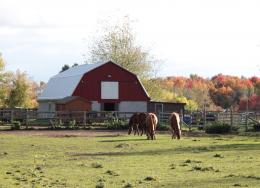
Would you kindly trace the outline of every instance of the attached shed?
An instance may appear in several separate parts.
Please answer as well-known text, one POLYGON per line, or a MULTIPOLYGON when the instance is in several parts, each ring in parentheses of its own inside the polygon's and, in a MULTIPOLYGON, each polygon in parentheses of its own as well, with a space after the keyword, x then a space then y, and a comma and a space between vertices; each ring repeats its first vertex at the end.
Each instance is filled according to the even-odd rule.
POLYGON ((148 111, 150 112, 154 112, 158 114, 161 112, 169 113, 170 112, 176 112, 180 114, 183 114, 184 112, 184 108, 186 104, 184 103, 176 103, 166 102, 162 102, 150 101, 148 104, 148 111))
POLYGON ((73 96, 69 97, 67 97, 60 100, 57 100, 55 104, 56 104, 56 111, 91 111, 91 102, 88 101, 81 97, 73 96))
MULTIPOLYGON (((61 104, 55 103, 60 100, 64 100, 68 97, 79 97, 91 103, 90 111, 108 111, 131 112, 147 112, 148 104, 150 99, 144 87, 136 75, 111 61, 107 62, 80 65, 73 67, 52 77, 49 81, 41 96, 38 98, 39 106, 38 110, 42 112, 50 111, 54 111, 58 108, 63 108, 61 104)), ((73 107, 76 108, 77 104, 73 107)))

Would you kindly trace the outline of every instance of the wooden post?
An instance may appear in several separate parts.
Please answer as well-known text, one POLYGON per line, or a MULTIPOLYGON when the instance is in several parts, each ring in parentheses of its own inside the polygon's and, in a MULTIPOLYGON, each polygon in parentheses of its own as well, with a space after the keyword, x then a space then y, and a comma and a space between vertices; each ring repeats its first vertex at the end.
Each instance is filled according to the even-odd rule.
POLYGON ((26 115, 25 113, 25 119, 26 129, 28 129, 28 109, 26 109, 25 111, 26 115))
POLYGON ((85 129, 86 126, 86 111, 84 111, 83 114, 84 118, 83 116, 83 123, 85 129))
POLYGON ((11 125, 13 122, 14 116, 13 118, 14 113, 12 109, 10 112, 10 117, 11 115, 10 119, 11 125))
POLYGON ((231 106, 230 111, 230 119, 231 127, 233 127, 233 110, 231 106))

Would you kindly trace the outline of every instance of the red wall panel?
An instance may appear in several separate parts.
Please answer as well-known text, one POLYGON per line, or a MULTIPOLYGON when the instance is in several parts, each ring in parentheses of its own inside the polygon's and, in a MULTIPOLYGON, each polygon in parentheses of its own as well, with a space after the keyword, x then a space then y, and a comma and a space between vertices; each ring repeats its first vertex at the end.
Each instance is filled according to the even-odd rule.
POLYGON ((101 81, 119 81, 119 100, 112 100, 110 102, 130 101, 148 101, 150 100, 143 89, 140 83, 135 75, 131 73, 117 65, 111 62, 109 62, 85 74, 76 88, 72 96, 79 96, 84 98, 90 101, 109 102, 110 100, 101 100, 101 81))

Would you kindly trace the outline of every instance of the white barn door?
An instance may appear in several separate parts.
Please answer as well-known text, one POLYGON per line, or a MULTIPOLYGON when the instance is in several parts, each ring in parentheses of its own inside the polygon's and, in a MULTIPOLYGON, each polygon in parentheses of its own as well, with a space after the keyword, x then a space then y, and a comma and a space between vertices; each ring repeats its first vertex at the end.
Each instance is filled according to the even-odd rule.
POLYGON ((119 83, 114 81, 102 81, 101 84, 101 99, 118 99, 119 97, 119 83))

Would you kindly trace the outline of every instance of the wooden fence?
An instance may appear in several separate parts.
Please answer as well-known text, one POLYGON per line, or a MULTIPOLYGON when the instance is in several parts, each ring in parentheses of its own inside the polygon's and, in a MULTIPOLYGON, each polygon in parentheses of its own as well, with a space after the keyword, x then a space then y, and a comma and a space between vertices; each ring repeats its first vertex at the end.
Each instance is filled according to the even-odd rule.
POLYGON ((5 123, 10 123, 14 121, 19 121, 26 125, 31 121, 36 120, 42 121, 40 120, 42 120, 50 122, 52 120, 60 120, 63 122, 67 122, 73 120, 74 120, 78 123, 76 124, 81 124, 85 125, 89 123, 98 122, 103 122, 105 121, 114 119, 127 120, 132 116, 133 112, 98 112, 76 111, 68 111, 46 112, 38 112, 37 110, 33 109, 0 109, 0 122, 5 123))
MULTIPOLYGON (((247 130, 247 127, 250 122, 254 122, 255 123, 260 121, 260 112, 251 112, 249 113, 233 113, 233 126, 244 126, 247 130)), ((184 117, 181 113, 180 117, 182 126, 183 125, 191 129, 191 127, 203 127, 204 121, 204 114, 201 112, 192 112, 194 113, 185 114, 184 117), (187 116, 189 120, 188 122, 187 120, 187 116)), ((229 124, 231 124, 231 113, 229 112, 206 112, 205 117, 206 115, 206 119, 205 123, 217 121, 223 122, 229 124)), ((169 123, 169 117, 171 113, 164 113, 162 112, 158 114, 158 116, 159 122, 164 123, 169 123)))
MULTIPOLYGON (((0 109, 0 121, 6 123, 10 123, 14 121, 19 121, 26 125, 33 120, 46 120, 44 121, 56 120, 58 119, 64 122, 74 120, 79 124, 85 125, 90 123, 97 122, 102 122, 113 119, 128 120, 134 112, 98 112, 76 111, 69 111, 47 112, 39 112, 35 109, 0 109)), ((248 113, 233 113, 233 125, 247 125, 250 121, 255 122, 260 121, 260 112, 252 112, 248 113)), ((183 115, 181 113, 181 119, 182 124, 188 126, 189 128, 198 126, 202 126, 204 123, 203 119, 205 115, 201 112, 195 112, 183 115), (189 121, 187 121, 187 117, 189 121)), ((224 122, 230 124, 231 120, 231 112, 207 112, 205 116, 206 116, 206 122, 213 121, 219 121, 224 122)), ((160 112, 162 113, 157 114, 160 123, 168 123, 169 119, 170 113, 166 113, 160 112)))

